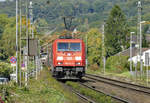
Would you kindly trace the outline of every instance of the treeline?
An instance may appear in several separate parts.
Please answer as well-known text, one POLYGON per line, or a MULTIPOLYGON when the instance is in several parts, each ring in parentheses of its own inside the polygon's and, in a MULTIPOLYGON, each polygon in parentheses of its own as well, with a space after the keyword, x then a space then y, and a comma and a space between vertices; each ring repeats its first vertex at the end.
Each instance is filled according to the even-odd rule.
MULTIPOLYGON (((90 28, 96 27, 100 27, 101 23, 102 25, 102 20, 107 19, 110 11, 115 4, 119 5, 124 12, 128 20, 128 24, 132 26, 135 26, 137 21, 137 1, 139 0, 41 0, 33 0, 34 5, 34 19, 39 25, 40 26, 48 26, 52 28, 57 27, 59 27, 56 29, 60 30, 64 29, 64 27, 62 17, 65 16, 74 16, 75 18, 73 24, 74 25, 80 30, 83 30, 83 25, 85 18, 88 18, 89 22, 90 28)), ((0 3, 0 13, 6 13, 10 16, 15 16, 15 1, 12 2, 8 1, 4 3, 0 3)), ((142 13, 143 11, 142 16, 144 20, 150 20, 150 15, 149 11, 150 9, 149 4, 150 6, 150 1, 148 0, 142 0, 142 7, 143 5, 142 13)), ((25 1, 21 1, 23 2, 24 5, 25 3, 25 1)), ((25 11, 25 9, 21 9, 24 11, 23 14, 25 11)), ((22 7, 25 8, 25 6, 22 7)))
POLYGON ((15 24, 16 26, 15 22, 15 18, 14 17, 10 17, 10 18, 6 15, 5 14, 1 14, 0 17, 0 60, 5 60, 9 58, 9 56, 13 56, 15 52, 15 31, 16 29, 15 24))

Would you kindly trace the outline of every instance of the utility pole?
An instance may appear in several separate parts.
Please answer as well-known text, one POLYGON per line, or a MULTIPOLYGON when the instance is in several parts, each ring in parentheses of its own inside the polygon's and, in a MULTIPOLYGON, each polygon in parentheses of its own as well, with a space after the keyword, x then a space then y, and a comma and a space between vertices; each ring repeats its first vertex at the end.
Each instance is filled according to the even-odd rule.
POLYGON ((18 0, 16 0, 16 60, 17 58, 16 65, 16 83, 18 83, 18 0))
POLYGON ((105 20, 102 28, 103 29, 102 32, 102 54, 103 66, 103 72, 105 75, 105 56, 104 51, 105 53, 105 46, 104 41, 105 37, 104 39, 105 33, 105 20))
POLYGON ((28 28, 28 0, 26 0, 26 67, 25 80, 25 86, 27 86, 28 76, 28 56, 29 52, 28 54, 28 50, 29 46, 28 48, 29 44, 28 46, 29 42, 28 28))
POLYGON ((32 38, 34 38, 33 25, 33 10, 32 1, 30 1, 29 9, 30 19, 30 33, 32 34, 32 38))
MULTIPOLYGON (((35 56, 36 68, 36 81, 38 78, 38 71, 39 65, 39 61, 40 55, 39 57, 40 53, 39 52, 38 54, 35 56)), ((38 39, 38 47, 39 49, 40 47, 39 46, 40 42, 38 39)), ((38 48, 38 52, 40 51, 39 50, 38 48)))
POLYGON ((21 52, 22 51, 21 46, 22 45, 21 42, 22 30, 22 0, 20 0, 20 87, 21 85, 21 81, 22 77, 21 72, 21 68, 22 64, 21 66, 22 62, 22 60, 21 57, 22 59, 21 55, 22 57, 21 52))
POLYGON ((131 32, 130 35, 130 72, 132 75, 132 34, 136 33, 135 32, 131 32))
MULTIPOLYGON (((86 71, 88 68, 88 33, 86 33, 86 71)), ((86 28, 88 32, 89 27, 88 23, 88 19, 86 19, 85 22, 86 28)))
POLYGON ((139 38, 140 43, 139 41, 139 49, 140 63, 140 76, 142 77, 143 68, 143 64, 141 56, 142 56, 142 32, 141 28, 142 30, 141 25, 141 14, 142 10, 141 1, 138 1, 138 31, 139 29, 138 33, 140 33, 137 35, 141 36, 139 38))

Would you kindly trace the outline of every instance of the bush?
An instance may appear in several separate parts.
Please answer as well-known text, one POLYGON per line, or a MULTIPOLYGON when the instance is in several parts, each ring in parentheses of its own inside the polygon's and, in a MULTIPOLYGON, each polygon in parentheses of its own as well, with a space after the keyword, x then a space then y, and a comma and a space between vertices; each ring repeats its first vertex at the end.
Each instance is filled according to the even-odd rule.
POLYGON ((90 69, 94 71, 97 71, 99 68, 97 64, 92 64, 91 66, 90 64, 90 69))
POLYGON ((106 67, 108 71, 113 71, 114 72, 121 73, 125 71, 129 70, 129 65, 128 58, 130 57, 126 56, 111 56, 113 57, 109 57, 106 62, 106 67))
POLYGON ((10 73, 12 73, 12 66, 11 68, 10 64, 4 62, 0 62, 0 75, 1 77, 5 77, 9 78, 10 77, 10 73))

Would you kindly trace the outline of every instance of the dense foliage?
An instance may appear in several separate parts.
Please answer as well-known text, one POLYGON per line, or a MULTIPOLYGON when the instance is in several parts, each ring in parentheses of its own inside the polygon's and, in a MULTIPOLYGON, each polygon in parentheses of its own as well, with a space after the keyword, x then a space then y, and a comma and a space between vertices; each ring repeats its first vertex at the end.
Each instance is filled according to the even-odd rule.
MULTIPOLYGON (((100 27, 101 21, 108 18, 109 12, 112 8, 116 4, 120 6, 121 8, 125 13, 129 19, 129 24, 133 26, 136 26, 137 19, 136 21, 137 13, 137 1, 139 0, 41 0, 33 0, 34 4, 34 19, 35 21, 43 19, 45 19, 48 23, 50 28, 58 27, 59 29, 63 27, 64 29, 63 23, 62 16, 72 16, 76 17, 74 20, 74 25, 78 25, 78 26, 83 24, 85 18, 88 18, 89 20, 90 27, 100 27)), ((15 14, 15 0, 11 1, 7 0, 9 1, 2 3, 1 1, 0 6, 0 13, 6 13, 10 16, 14 16, 15 14)), ((149 4, 150 4, 149 0, 142 0, 143 11, 142 15, 143 19, 148 21, 150 16, 149 9, 150 9, 149 4)), ((25 1, 21 1, 23 2, 24 5, 25 3, 25 1)))
POLYGON ((130 57, 118 55, 116 56, 112 56, 107 59, 106 66, 107 69, 110 73, 112 71, 117 73, 121 73, 125 71, 128 71, 129 69, 129 65, 128 58, 130 57))
MULTIPOLYGON (((8 58, 10 57, 8 56, 13 56, 15 52, 15 29, 16 31, 15 26, 15 19, 13 18, 9 18, 5 16, 5 17, 4 21, 2 18, 1 21, 5 22, 6 21, 10 22, 6 24, 8 25, 4 25, 2 29, 3 29, 3 31, 0 41, 0 59, 4 60, 8 58)), ((1 16, 3 16, 2 14, 1 16)), ((3 26, 3 23, 2 24, 3 26)))
MULTIPOLYGON (((16 22, 15 17, 8 17, 8 15, 0 14, 0 60, 6 60, 12 56, 16 55, 15 54, 16 48, 16 22)), ((24 38, 26 35, 26 27, 25 29, 26 23, 26 21, 23 17, 22 19, 22 27, 21 38, 24 38)), ((20 45, 20 25, 17 27, 19 27, 18 34, 18 48, 20 45)), ((23 39, 22 42, 22 48, 25 44, 24 40, 23 39)), ((37 38, 36 34, 37 36, 37 33, 35 29, 34 30, 34 34, 37 38)), ((31 38, 31 34, 29 30, 29 35, 31 38)), ((30 26, 28 27, 29 29, 30 31, 30 26)), ((18 23, 19 25, 19 22, 18 23)))
POLYGON ((101 60, 102 48, 102 35, 99 31, 98 29, 92 29, 90 30, 89 30, 87 34, 88 38, 88 60, 89 64, 95 64, 100 65, 101 60))
POLYGON ((11 68, 10 64, 4 62, 0 62, 0 77, 5 77, 9 78, 10 77, 9 74, 12 73, 12 66, 11 68))
POLYGON ((106 20, 105 32, 105 36, 106 40, 105 41, 107 56, 110 56, 115 54, 119 52, 123 49, 126 48, 127 42, 128 44, 127 37, 129 33, 127 22, 124 14, 120 7, 117 5, 115 5, 112 9, 109 16, 107 22, 106 20))

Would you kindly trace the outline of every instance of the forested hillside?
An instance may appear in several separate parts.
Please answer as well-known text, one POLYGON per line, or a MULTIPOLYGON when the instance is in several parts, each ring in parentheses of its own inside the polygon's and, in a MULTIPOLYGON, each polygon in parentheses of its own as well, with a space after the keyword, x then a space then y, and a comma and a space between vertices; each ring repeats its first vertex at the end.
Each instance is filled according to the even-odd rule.
MULTIPOLYGON (((56 27, 60 28, 64 28, 62 17, 63 16, 74 16, 75 18, 73 24, 82 30, 82 25, 84 22, 86 17, 87 18, 88 18, 90 26, 91 27, 99 27, 103 20, 108 18, 109 13, 112 8, 115 4, 119 5, 126 15, 126 19, 127 18, 129 22, 134 22, 134 24, 135 25, 136 18, 137 12, 137 1, 139 0, 33 0, 34 4, 34 20, 37 20, 40 25, 40 26, 47 25, 49 24, 49 26, 53 28, 56 27)), ((0 2, 0 14, 2 13, 6 13, 10 16, 14 16, 15 14, 15 0, 14 1, 0 2)), ((149 14, 150 7, 148 6, 150 3, 150 1, 148 0, 142 0, 143 10, 143 19, 146 20, 150 20, 150 12, 149 14)), ((22 7, 25 8, 25 6, 22 7)), ((129 23, 132 24, 133 24, 133 23, 129 23)))
MULTIPOLYGON (((137 4, 138 0, 33 0, 34 27, 34 34, 37 39, 39 37, 40 45, 44 45, 50 43, 61 35, 70 35, 68 34, 74 35, 74 37, 82 38, 87 45, 87 58, 89 68, 93 68, 99 70, 99 68, 103 69, 103 57, 106 57, 107 70, 109 69, 118 73, 130 70, 129 69, 128 57, 121 56, 119 57, 114 55, 120 52, 129 48, 130 44, 130 40, 129 38, 131 32, 135 32, 135 36, 137 33, 137 14, 138 9, 137 4), (65 25, 63 21, 63 17, 74 17, 72 23, 72 27, 70 30, 77 28, 76 34, 74 34, 70 31, 65 30, 65 25), (102 25, 104 22, 105 19, 105 24, 102 30, 102 25), (101 35, 104 33, 106 35, 101 35), (52 33, 52 35, 48 35, 52 33)), ((0 2, 0 60, 3 61, 8 62, 11 56, 15 56, 16 50, 16 42, 14 42, 16 39, 15 31, 16 33, 15 6, 16 6, 15 1, 17 0, 7 0, 4 2, 0 2)), ((20 32, 20 28, 19 29, 18 39, 24 37, 27 32, 27 28, 31 30, 31 26, 26 26, 26 0, 20 0, 22 4, 22 32, 20 32)), ((150 21, 150 0, 142 0, 142 21, 150 21)), ((142 35, 143 39, 142 43, 142 47, 145 48, 149 47, 150 43, 146 42, 146 36, 150 34, 150 27, 149 23, 142 26, 142 35)), ((19 42, 19 47, 22 46, 23 49, 26 45, 24 41, 19 42)), ((4 63, 0 65, 1 66, 8 64, 4 63)), ((29 30, 29 37, 31 36, 29 30)), ((18 23, 19 27, 20 27, 20 23, 18 23)), ((30 24, 30 19, 28 21, 30 24)), ((19 5, 20 8, 20 2, 19 5)))

